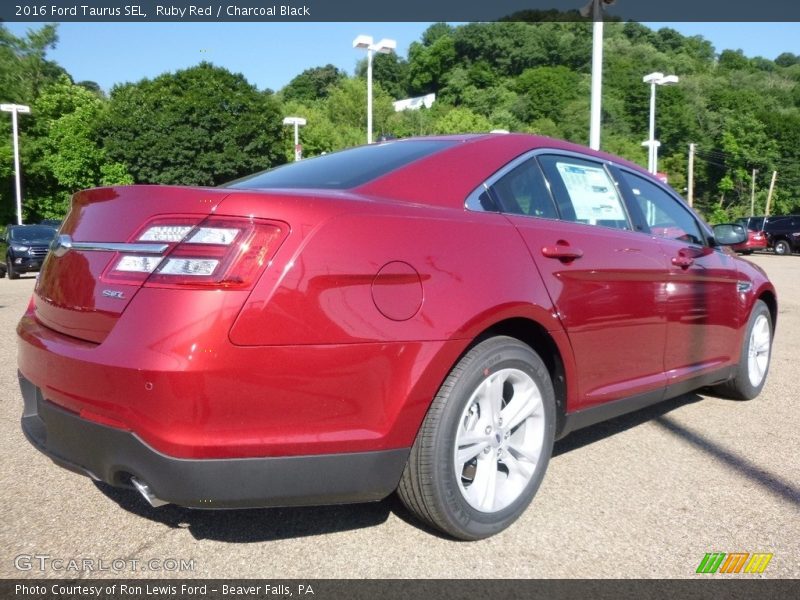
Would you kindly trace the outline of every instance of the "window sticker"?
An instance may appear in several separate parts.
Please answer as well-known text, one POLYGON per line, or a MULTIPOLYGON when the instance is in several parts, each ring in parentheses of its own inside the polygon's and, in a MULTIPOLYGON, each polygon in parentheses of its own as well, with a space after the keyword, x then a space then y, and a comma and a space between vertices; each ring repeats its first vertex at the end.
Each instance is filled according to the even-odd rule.
POLYGON ((556 166, 569 194, 578 221, 594 225, 614 222, 619 223, 627 223, 627 219, 613 184, 602 167, 594 167, 557 162, 556 166))

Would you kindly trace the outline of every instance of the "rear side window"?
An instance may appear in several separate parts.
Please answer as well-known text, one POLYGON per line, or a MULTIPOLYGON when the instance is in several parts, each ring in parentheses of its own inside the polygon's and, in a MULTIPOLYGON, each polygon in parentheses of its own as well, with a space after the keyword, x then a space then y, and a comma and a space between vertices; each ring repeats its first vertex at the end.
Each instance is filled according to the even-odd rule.
POLYGON ((602 164, 576 158, 553 155, 541 156, 539 160, 550 183, 552 191, 563 220, 578 222, 591 225, 623 229, 631 229, 624 206, 613 181, 602 164))
POLYGON ((531 158, 504 175, 493 184, 491 188, 501 205, 504 212, 535 217, 557 219, 558 215, 542 173, 535 159, 531 158))
POLYGON ((292 163, 231 182, 223 186, 240 189, 297 188, 347 189, 357 187, 388 173, 453 145, 456 142, 444 140, 409 140, 362 146, 292 163))
POLYGON ((703 246, 704 242, 698 223, 688 210, 681 205, 678 201, 656 185, 644 178, 626 171, 622 171, 622 176, 630 188, 652 234, 667 239, 673 239, 703 246))

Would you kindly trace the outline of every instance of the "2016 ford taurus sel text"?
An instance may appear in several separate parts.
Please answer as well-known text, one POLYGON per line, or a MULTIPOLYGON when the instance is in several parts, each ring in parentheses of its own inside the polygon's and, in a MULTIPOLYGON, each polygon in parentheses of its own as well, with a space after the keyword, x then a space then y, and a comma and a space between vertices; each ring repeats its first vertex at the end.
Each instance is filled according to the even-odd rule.
POLYGON ((705 386, 740 400, 756 397, 765 383, 777 310, 776 292, 762 271, 725 248, 747 238, 741 225, 706 226, 674 192, 630 162, 539 136, 493 134, 401 140, 347 150, 285 166, 212 189, 144 185, 79 192, 45 262, 28 310, 18 326, 20 379, 24 403, 23 428, 30 442, 60 465, 117 486, 134 486, 150 502, 209 508, 379 501, 396 490, 408 508, 421 519, 457 538, 478 539, 503 530, 525 510, 543 479, 554 441, 570 431, 705 386))

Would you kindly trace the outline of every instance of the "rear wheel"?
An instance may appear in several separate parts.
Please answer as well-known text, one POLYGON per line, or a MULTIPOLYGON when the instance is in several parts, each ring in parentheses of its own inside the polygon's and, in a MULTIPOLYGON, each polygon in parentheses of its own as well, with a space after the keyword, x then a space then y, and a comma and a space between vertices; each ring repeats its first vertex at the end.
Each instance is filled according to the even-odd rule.
POLYGON ((19 279, 20 275, 14 268, 12 260, 9 258, 7 258, 6 263, 6 271, 8 275, 8 278, 12 280, 19 279))
POLYGON ((774 247, 775 253, 781 255, 786 255, 791 253, 791 246, 787 240, 779 240, 775 242, 774 247))
POLYGON ((763 301, 757 300, 754 306, 749 319, 742 345, 741 356, 733 378, 727 382, 714 388, 720 395, 741 400, 750 400, 759 395, 765 383, 769 368, 771 356, 772 332, 772 322, 771 315, 767 306, 763 301))
POLYGON ((433 402, 415 441, 398 489, 399 495, 407 507, 422 520, 456 538, 470 540, 488 537, 508 527, 526 509, 542 481, 552 450, 555 427, 555 402, 552 382, 543 361, 530 347, 513 338, 500 336, 481 342, 464 356, 450 373, 433 402))

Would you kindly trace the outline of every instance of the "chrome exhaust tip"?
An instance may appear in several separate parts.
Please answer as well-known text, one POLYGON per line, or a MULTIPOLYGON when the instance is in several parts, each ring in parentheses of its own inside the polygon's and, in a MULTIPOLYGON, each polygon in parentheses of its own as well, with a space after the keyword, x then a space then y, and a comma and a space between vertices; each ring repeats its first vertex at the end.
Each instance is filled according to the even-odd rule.
POLYGON ((152 491, 146 483, 140 481, 133 476, 130 480, 133 485, 136 489, 153 508, 156 508, 170 503, 160 499, 155 496, 152 491))

